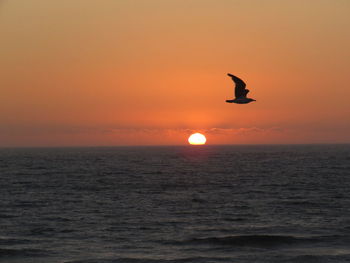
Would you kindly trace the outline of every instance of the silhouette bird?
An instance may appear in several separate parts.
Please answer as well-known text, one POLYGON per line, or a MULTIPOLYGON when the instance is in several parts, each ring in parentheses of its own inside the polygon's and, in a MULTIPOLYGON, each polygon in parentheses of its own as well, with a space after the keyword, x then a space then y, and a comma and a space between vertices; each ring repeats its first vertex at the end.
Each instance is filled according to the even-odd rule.
POLYGON ((249 98, 246 97, 249 91, 250 90, 246 89, 246 85, 244 81, 243 81, 239 78, 229 73, 227 74, 230 78, 231 77, 235 84, 235 99, 231 100, 226 100, 227 103, 233 103, 242 104, 246 104, 256 100, 249 98))

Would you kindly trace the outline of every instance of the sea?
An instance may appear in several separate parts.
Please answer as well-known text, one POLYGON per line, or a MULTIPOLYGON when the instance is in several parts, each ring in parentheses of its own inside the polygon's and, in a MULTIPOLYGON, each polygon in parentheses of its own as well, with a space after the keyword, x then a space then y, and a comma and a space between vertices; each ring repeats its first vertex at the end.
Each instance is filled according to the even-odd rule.
POLYGON ((315 145, 183 146, 52 148, 0 148, 0 262, 13 263, 144 263, 197 263, 306 262, 350 262, 350 144, 338 145, 315 145))

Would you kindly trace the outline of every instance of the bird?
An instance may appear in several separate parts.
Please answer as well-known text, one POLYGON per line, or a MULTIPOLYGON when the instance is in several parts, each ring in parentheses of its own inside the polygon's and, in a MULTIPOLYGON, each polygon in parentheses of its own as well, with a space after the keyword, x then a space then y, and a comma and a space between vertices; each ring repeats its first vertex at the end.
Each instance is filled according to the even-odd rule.
POLYGON ((246 104, 257 100, 250 98, 248 98, 246 97, 249 91, 250 90, 246 89, 246 85, 244 81, 237 77, 229 73, 227 74, 230 78, 231 77, 235 84, 235 99, 230 100, 226 100, 227 103, 229 103, 246 104))

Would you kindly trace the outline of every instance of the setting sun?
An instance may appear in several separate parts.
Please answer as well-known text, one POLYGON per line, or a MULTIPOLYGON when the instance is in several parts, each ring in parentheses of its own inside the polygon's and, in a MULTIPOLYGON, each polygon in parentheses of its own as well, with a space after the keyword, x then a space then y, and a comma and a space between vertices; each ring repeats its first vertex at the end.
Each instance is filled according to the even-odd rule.
POLYGON ((206 142, 206 138, 203 134, 199 133, 195 133, 193 134, 188 138, 188 142, 192 145, 204 145, 206 142))

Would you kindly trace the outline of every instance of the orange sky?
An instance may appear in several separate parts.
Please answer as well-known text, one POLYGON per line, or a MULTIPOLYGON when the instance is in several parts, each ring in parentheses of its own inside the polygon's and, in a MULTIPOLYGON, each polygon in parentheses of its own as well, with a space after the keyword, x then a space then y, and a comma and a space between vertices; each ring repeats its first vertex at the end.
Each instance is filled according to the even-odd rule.
POLYGON ((0 0, 0 146, 139 145, 187 144, 187 137, 193 132, 202 132, 207 136, 208 144, 283 143, 315 143, 350 142, 350 0, 264 0, 101 0, 62 0, 58 1, 36 0, 16 1, 0 0), (233 97, 233 82, 225 75, 229 72, 239 76, 246 81, 251 97, 258 101, 245 105, 228 104, 224 101, 233 97))

